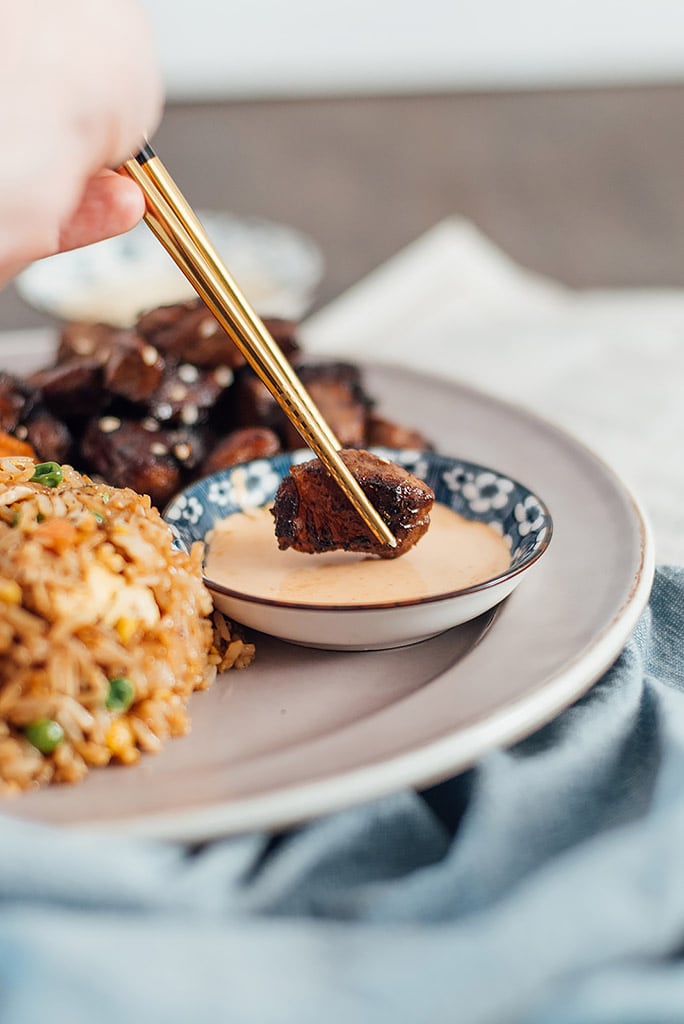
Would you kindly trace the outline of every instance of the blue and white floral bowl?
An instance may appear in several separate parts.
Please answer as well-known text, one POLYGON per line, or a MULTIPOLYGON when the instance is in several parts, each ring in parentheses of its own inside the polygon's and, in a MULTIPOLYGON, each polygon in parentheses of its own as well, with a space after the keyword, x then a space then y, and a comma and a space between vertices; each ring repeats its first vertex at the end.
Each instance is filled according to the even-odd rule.
MULTIPOLYGON (((485 613, 509 595, 549 546, 552 533, 552 517, 543 501, 517 481, 490 468, 437 453, 373 447, 372 451, 404 467, 434 488, 436 501, 448 506, 463 517, 490 525, 503 537, 511 551, 510 567, 503 573, 471 587, 416 600, 345 606, 288 603, 245 595, 215 581, 205 578, 217 607, 236 622, 280 638, 307 646, 352 650, 386 649, 418 642, 485 613)), ((307 461, 313 456, 308 449, 247 463, 216 473, 189 486, 168 505, 163 515, 182 548, 207 538, 215 523, 233 513, 269 504, 292 464, 307 461)))
MULTIPOLYGON (((143 223, 126 233, 85 247, 43 259, 32 264, 16 278, 16 288, 26 302, 63 319, 92 320, 124 327, 133 325, 141 311, 197 297, 191 286, 143 223)), ((238 217, 226 211, 198 211, 208 235, 246 296, 261 315, 300 319, 310 307, 323 271, 323 258, 319 247, 312 239, 287 225, 252 217, 238 217)))

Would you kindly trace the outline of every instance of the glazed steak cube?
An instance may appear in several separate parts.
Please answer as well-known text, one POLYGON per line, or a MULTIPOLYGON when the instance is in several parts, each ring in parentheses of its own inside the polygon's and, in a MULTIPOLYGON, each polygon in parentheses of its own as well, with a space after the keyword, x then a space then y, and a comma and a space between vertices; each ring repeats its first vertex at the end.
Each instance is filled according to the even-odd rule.
MULTIPOLYGON (((362 388, 359 368, 344 362, 302 363, 296 365, 297 374, 324 418, 343 447, 359 447, 365 444, 366 420, 371 402, 362 388)), ((251 371, 242 373, 236 385, 236 406, 238 423, 245 426, 255 424, 268 427, 278 433, 286 450, 302 447, 302 438, 261 381, 251 371)))
POLYGON ((137 323, 138 332, 168 359, 204 367, 228 366, 233 369, 244 364, 244 357, 207 307, 197 299, 184 303, 157 308, 142 316, 137 323))
POLYGON ((314 553, 342 549, 393 558, 403 554, 419 540, 428 529, 434 494, 431 488, 401 467, 364 450, 342 450, 340 455, 397 540, 397 548, 391 549, 379 543, 319 459, 292 466, 276 493, 273 509, 276 535, 280 549, 293 548, 303 552, 314 553))
POLYGON ((222 437, 213 447, 202 465, 202 475, 208 475, 223 469, 258 458, 268 458, 278 453, 281 449, 279 438, 274 432, 264 427, 247 427, 234 430, 222 437))
POLYGON ((139 421, 127 421, 111 415, 90 420, 83 438, 82 453, 88 463, 90 470, 115 486, 128 487, 150 496, 154 504, 162 508, 181 485, 182 473, 165 433, 158 430, 149 431, 139 421))

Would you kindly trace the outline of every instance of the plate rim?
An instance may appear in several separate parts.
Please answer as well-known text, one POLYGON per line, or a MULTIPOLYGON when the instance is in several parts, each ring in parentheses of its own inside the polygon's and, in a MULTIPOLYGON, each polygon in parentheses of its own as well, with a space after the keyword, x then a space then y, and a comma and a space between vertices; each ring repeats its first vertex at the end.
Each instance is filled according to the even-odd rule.
MULTIPOLYGON (((509 746, 550 721, 587 692, 614 661, 638 621, 650 594, 655 563, 649 526, 642 517, 642 558, 637 581, 624 604, 617 610, 610 625, 560 673, 542 687, 503 706, 483 720, 384 760, 311 781, 272 789, 263 794, 175 812, 150 813, 104 822, 67 824, 69 829, 107 833, 118 832, 140 838, 190 842, 260 830, 280 831, 325 814, 332 814, 358 804, 358 790, 363 788, 363 802, 373 801, 408 786, 418 790, 465 771, 477 759, 502 744, 509 746), (447 760, 450 764, 446 777, 443 769, 447 760)), ((486 642, 486 635, 478 642, 486 642)))

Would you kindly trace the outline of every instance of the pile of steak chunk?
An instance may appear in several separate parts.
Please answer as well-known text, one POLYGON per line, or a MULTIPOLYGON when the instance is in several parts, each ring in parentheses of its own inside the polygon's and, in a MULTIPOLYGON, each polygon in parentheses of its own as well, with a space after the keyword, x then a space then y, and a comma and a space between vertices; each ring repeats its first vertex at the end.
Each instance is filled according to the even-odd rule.
MULTIPOLYGON (((53 364, 22 379, 0 372, 0 432, 32 450, 40 461, 68 462, 78 469, 114 484, 148 494, 160 509, 181 488, 199 476, 258 457, 302 447, 299 435, 223 329, 199 299, 146 312, 130 330, 77 321, 63 326, 53 364)), ((298 345, 295 323, 272 319, 265 322, 345 449, 377 446, 430 448, 424 435, 376 416, 357 367, 347 362, 311 362, 298 345)))

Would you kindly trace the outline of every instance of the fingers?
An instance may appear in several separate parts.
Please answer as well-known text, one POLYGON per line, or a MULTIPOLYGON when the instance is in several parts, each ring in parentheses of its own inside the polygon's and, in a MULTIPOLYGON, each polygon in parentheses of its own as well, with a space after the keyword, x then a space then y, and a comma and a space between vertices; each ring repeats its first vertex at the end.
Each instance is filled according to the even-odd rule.
POLYGON ((163 88, 149 21, 142 7, 134 0, 61 0, 54 10, 55 30, 61 37, 62 48, 74 54, 69 79, 63 87, 62 103, 80 152, 80 165, 91 173, 103 167, 115 168, 139 150, 146 138, 153 134, 160 120, 163 101, 163 88))
POLYGON ((18 247, 6 257, 0 250, 0 284, 13 276, 32 260, 93 243, 128 231, 140 221, 145 211, 145 202, 142 192, 135 182, 112 171, 104 170, 89 179, 77 208, 48 242, 50 234, 45 232, 23 251, 18 247))
POLYGON ((130 230, 141 220, 145 209, 144 197, 139 187, 133 181, 114 172, 105 170, 92 177, 87 183, 81 200, 76 210, 62 226, 56 251, 64 251, 95 242, 130 230))
POLYGON ((0 63, 0 137, 3 143, 2 187, 0 191, 0 287, 4 279, 32 260, 128 230, 143 216, 143 199, 135 184, 100 170, 115 167, 134 154, 157 126, 162 111, 163 89, 148 22, 138 0, 60 0, 59 4, 46 4, 41 0, 0 0, 3 59, 0 63))

